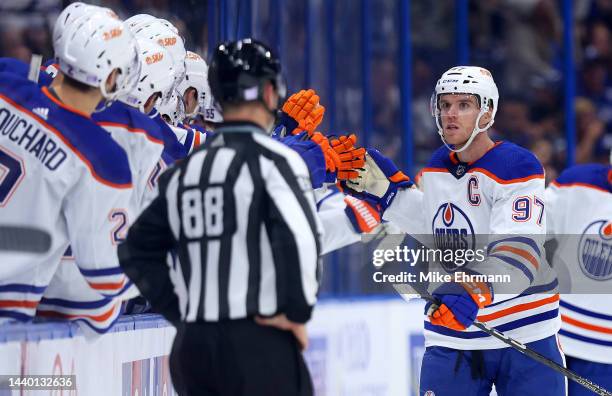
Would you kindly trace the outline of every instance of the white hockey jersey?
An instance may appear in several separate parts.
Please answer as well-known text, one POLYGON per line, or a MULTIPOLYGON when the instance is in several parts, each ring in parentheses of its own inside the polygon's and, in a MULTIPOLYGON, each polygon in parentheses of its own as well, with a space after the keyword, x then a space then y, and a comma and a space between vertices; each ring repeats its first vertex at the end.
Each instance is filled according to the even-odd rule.
POLYGON ((33 317, 42 295, 49 283, 69 242, 78 258, 77 265, 88 286, 100 296, 112 297, 121 296, 133 286, 119 266, 113 236, 116 225, 112 217, 119 212, 131 216, 132 180, 126 153, 108 134, 87 116, 62 104, 46 88, 40 89, 36 84, 12 74, 0 74, 0 223, 4 225, 26 226, 46 231, 52 236, 51 250, 41 255, 0 252, 0 320, 13 319, 25 321, 33 317))
MULTIPOLYGON (((158 169, 164 144, 157 124, 136 109, 119 102, 116 102, 107 109, 93 116, 94 121, 108 132, 112 137, 127 153, 133 182, 132 204, 134 208, 134 218, 128 218, 127 213, 114 213, 109 219, 115 226, 112 236, 113 243, 117 244, 123 241, 129 227, 148 202, 149 197, 154 195, 154 184, 152 179, 159 173, 158 169)), ((109 329, 119 316, 121 302, 116 299, 102 297, 89 288, 76 265, 74 254, 70 253, 64 256, 48 287, 45 292, 37 311, 38 316, 63 318, 83 322, 97 332, 103 332, 109 329)), ((135 288, 128 294, 132 296, 138 295, 135 288)))
POLYGON ((560 308, 562 323, 560 333, 560 339, 564 352, 571 356, 590 361, 612 364, 612 166, 600 164, 576 165, 566 170, 547 188, 545 198, 548 223, 548 236, 557 241, 557 247, 552 261, 553 266, 560 274, 562 289, 560 308))
MULTIPOLYGON (((542 166, 529 151, 509 142, 499 142, 482 157, 473 163, 460 163, 456 155, 444 147, 437 150, 420 177, 420 190, 413 188, 400 191, 382 218, 393 223, 403 231, 415 235, 432 235, 432 239, 449 238, 461 243, 463 248, 473 249, 476 241, 483 240, 487 250, 486 260, 464 270, 486 275, 509 274, 511 283, 493 283, 493 303, 477 312, 479 320, 524 343, 535 341, 555 334, 559 330, 557 280, 545 259, 543 248, 545 234, 544 193, 544 178, 542 166)), ((505 348, 505 344, 472 326, 464 331, 456 331, 445 327, 433 325, 425 315, 425 330, 426 346, 434 345, 466 350, 505 348)), ((444 268, 449 275, 460 268, 444 268)), ((428 286, 431 293, 440 283, 428 286)))

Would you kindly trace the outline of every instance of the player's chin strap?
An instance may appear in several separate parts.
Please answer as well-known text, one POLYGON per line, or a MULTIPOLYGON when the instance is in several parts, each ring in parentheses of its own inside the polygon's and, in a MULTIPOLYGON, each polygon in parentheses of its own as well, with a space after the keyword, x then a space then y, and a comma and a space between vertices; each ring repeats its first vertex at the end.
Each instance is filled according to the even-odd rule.
MULTIPOLYGON (((520 342, 489 326, 475 319, 472 325, 485 333, 499 340, 523 354, 547 366, 560 373, 569 379, 577 383, 590 390, 596 394, 602 396, 612 396, 612 392, 609 391, 585 378, 566 368, 552 360, 544 356, 520 342)), ((425 290, 417 290, 414 284, 409 285, 418 293, 421 298, 431 303, 428 313, 432 312, 442 303, 425 290)))
POLYGON ((460 149, 453 148, 456 145, 451 145, 445 140, 443 129, 441 125, 441 117, 437 108, 436 110, 435 119, 439 134, 444 145, 452 152, 459 153, 467 149, 478 134, 485 131, 490 128, 493 124, 494 120, 492 120, 483 127, 481 128, 478 126, 483 115, 488 111, 488 107, 483 106, 480 110, 479 114, 475 122, 474 128, 468 140, 464 143, 460 149))

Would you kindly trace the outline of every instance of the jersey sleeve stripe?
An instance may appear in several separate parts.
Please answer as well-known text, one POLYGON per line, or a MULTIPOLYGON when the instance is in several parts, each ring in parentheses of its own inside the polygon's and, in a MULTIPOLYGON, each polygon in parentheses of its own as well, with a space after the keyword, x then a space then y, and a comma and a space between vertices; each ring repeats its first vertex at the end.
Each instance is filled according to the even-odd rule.
POLYGON ((521 183, 536 179, 544 179, 544 173, 530 175, 525 177, 505 180, 498 177, 489 171, 483 168, 472 168, 466 173, 472 173, 479 172, 492 179, 496 182, 500 184, 508 184, 521 183))
POLYGON ((56 311, 42 310, 37 311, 37 315, 48 317, 52 317, 68 319, 72 319, 85 318, 97 322, 103 322, 107 320, 112 316, 116 309, 118 309, 121 303, 119 302, 112 307, 107 311, 99 315, 73 314, 68 314, 56 311))
POLYGON ((540 256, 541 252, 538 246, 533 239, 527 237, 517 236, 518 237, 507 238, 494 241, 490 243, 488 247, 488 251, 491 251, 493 248, 501 243, 516 242, 522 243, 528 245, 532 248, 537 255, 540 256))
POLYGON ((124 280, 117 282, 113 282, 99 283, 88 281, 89 284, 93 289, 98 290, 115 290, 122 289, 126 284, 126 279, 122 279, 124 280))
POLYGON ((563 314, 561 314, 562 321, 571 325, 588 330, 606 334, 612 334, 612 328, 601 326, 591 324, 575 319, 563 314))
POLYGON ((93 269, 79 269, 81 273, 85 276, 92 277, 102 276, 115 275, 120 275, 124 274, 123 270, 119 267, 111 267, 113 268, 93 269))
POLYGON ((113 300, 106 298, 94 301, 75 301, 56 298, 42 298, 40 302, 41 305, 55 305, 68 308, 92 309, 104 307, 113 300))
POLYGON ((420 173, 421 175, 425 173, 431 172, 436 173, 448 173, 448 171, 446 168, 442 168, 426 167, 427 168, 423 168, 420 173))
POLYGON ((66 146, 78 156, 89 169, 94 178, 101 183, 109 186, 115 188, 123 189, 132 188, 132 183, 115 183, 103 178, 102 176, 98 175, 90 161, 79 151, 74 147, 62 133, 47 123, 41 118, 27 109, 21 106, 9 98, 1 94, 0 97, 1 98, 20 110, 20 111, 28 114, 56 135, 66 146))
POLYGON ((555 180, 555 181, 551 182, 552 185, 559 188, 576 187, 581 187, 593 189, 604 192, 608 193, 609 191, 598 186, 586 183, 581 182, 563 183, 559 183, 559 182, 555 180))
POLYGON ((163 145, 164 144, 163 140, 157 138, 148 133, 146 130, 139 128, 133 128, 128 125, 120 123, 104 121, 101 121, 96 124, 102 127, 114 127, 124 129, 129 132, 136 133, 141 133, 150 141, 154 143, 163 145))
POLYGON ((0 317, 6 317, 17 320, 21 322, 28 322, 32 320, 32 315, 25 314, 20 312, 0 310, 0 317))
POLYGON ((4 285, 0 285, 0 292, 20 292, 36 294, 43 294, 46 289, 46 286, 38 286, 23 284, 8 284, 4 285))
POLYGON ((560 298, 559 294, 555 294, 555 295, 528 303, 525 303, 510 307, 490 314, 477 316, 477 319, 484 322, 493 320, 516 313, 525 311, 533 309, 551 303, 558 302, 560 298))
POLYGON ((522 249, 505 245, 495 247, 492 251, 493 254, 497 252, 508 252, 513 253, 520 256, 526 260, 530 263, 537 269, 539 268, 539 264, 537 259, 531 254, 527 251, 522 249))
POLYGON ((16 300, 0 300, 0 308, 36 308, 38 305, 39 301, 24 300, 20 301, 16 300))
POLYGON ((526 265, 517 260, 514 259, 510 257, 492 254, 488 256, 490 257, 494 257, 522 271, 529 280, 530 283, 532 283, 534 279, 534 275, 531 272, 526 266, 526 265))

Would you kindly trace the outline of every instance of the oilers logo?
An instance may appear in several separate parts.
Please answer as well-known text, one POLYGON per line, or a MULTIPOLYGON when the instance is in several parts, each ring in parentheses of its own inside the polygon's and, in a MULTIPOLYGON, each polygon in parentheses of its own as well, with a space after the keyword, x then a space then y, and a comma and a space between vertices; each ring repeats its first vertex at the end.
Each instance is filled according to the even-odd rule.
MULTIPOLYGON (((442 250, 475 249, 476 240, 472 224, 466 213, 453 203, 448 202, 441 205, 437 210, 432 222, 432 231, 434 238, 436 248, 442 250)), ((441 263, 446 270, 450 272, 457 270, 459 268, 453 263, 441 263)))
POLYGON ((578 246, 578 259, 579 265, 584 274, 588 277, 595 280, 602 281, 607 280, 612 278, 612 221, 601 220, 597 220, 588 225, 582 234, 578 246))

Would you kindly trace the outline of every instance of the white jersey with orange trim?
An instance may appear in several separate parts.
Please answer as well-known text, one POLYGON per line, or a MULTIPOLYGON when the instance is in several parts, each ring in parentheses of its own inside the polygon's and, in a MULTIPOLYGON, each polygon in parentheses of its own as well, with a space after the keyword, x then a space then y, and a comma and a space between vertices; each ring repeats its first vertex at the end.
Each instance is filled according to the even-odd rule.
MULTIPOLYGON (((136 109, 120 102, 116 102, 102 112, 94 114, 93 118, 96 123, 110 133, 111 137, 127 152, 133 183, 132 203, 135 210, 133 217, 138 216, 148 202, 147 198, 154 195, 154 186, 150 180, 157 169, 164 146, 158 125, 147 116, 136 109)), ((38 316, 54 317, 84 322, 95 331, 101 333, 109 329, 120 314, 120 301, 110 298, 104 298, 88 287, 75 262, 75 259, 71 252, 64 256, 41 300, 37 312, 38 316)), ((125 238, 129 226, 136 218, 128 218, 128 213, 116 212, 109 219, 115 226, 112 238, 115 243, 121 243, 125 238)))
POLYGON ((0 74, 0 216, 3 225, 27 226, 48 232, 52 237, 50 250, 41 254, 0 251, 0 320, 13 319, 25 321, 33 317, 37 306, 55 271, 68 244, 72 245, 78 267, 88 286, 102 297, 129 297, 125 294, 134 288, 119 266, 115 244, 112 237, 115 230, 114 213, 132 214, 132 178, 126 153, 108 134, 87 116, 62 104, 45 88, 41 89, 34 83, 11 74, 0 74))
MULTIPOLYGON (((555 334, 559 330, 557 279, 545 259, 543 247, 546 226, 543 200, 544 192, 543 168, 533 154, 517 145, 507 142, 499 142, 475 163, 460 163, 455 154, 443 146, 435 152, 428 166, 423 170, 419 181, 421 190, 414 188, 400 191, 382 218, 393 223, 404 232, 415 235, 431 235, 436 242, 453 240, 454 248, 475 249, 478 241, 485 241, 487 252, 486 260, 461 267, 440 267, 450 275, 458 270, 487 275, 509 275, 511 283, 498 282, 493 284, 493 303, 478 311, 478 319, 524 343, 540 340, 555 334)), ((472 326, 462 332, 431 324, 426 315, 424 324, 426 344, 466 350, 504 348, 505 344, 472 326)), ((429 284, 430 292, 441 284, 429 284)), ((445 248, 434 244, 438 249, 445 248)))
POLYGON ((581 359, 603 363, 612 364, 612 166, 600 164, 586 164, 572 167, 566 170, 547 188, 545 198, 548 223, 548 237, 557 241, 557 246, 552 261, 553 266, 559 273, 563 273, 568 282, 560 282, 563 286, 560 304, 561 320, 560 341, 565 353, 581 359), (594 294, 583 294, 589 290, 594 294))

